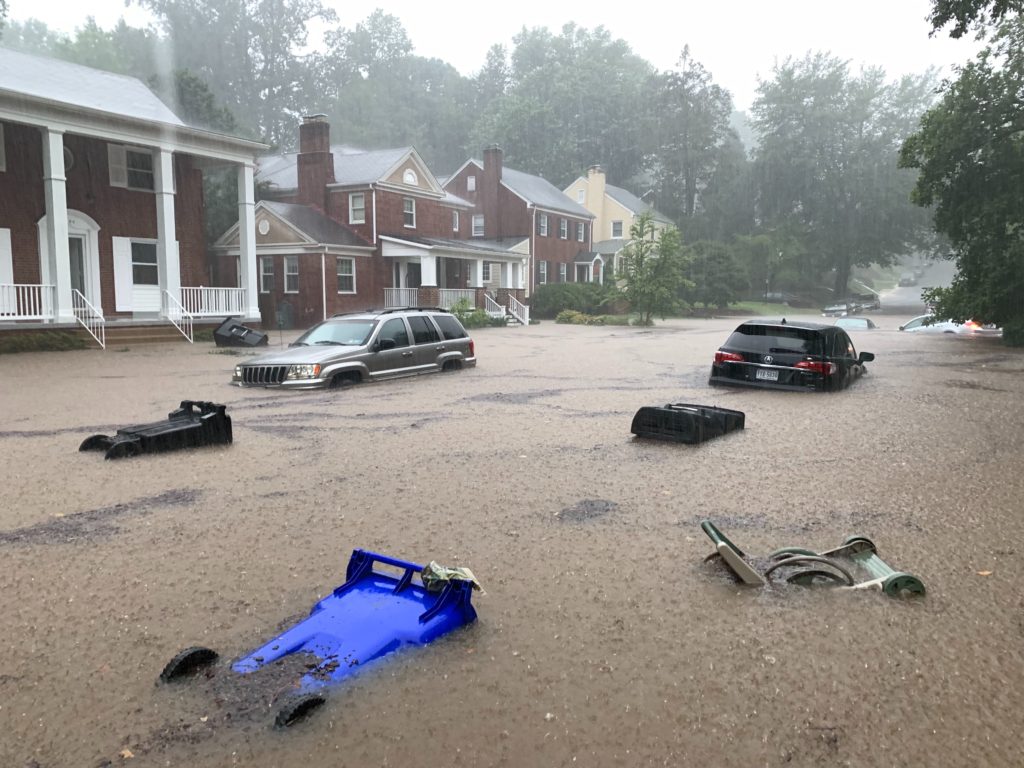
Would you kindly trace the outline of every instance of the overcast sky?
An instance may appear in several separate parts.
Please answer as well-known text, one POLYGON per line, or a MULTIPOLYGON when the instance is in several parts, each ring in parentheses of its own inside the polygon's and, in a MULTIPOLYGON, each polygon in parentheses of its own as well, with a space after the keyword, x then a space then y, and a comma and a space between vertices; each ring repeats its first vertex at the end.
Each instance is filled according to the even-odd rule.
MULTIPOLYGON (((922 72, 931 65, 947 68, 972 58, 979 46, 972 39, 951 40, 944 34, 928 38, 929 0, 737 0, 713 2, 678 1, 672 4, 646 3, 614 3, 574 0, 518 0, 482 3, 411 0, 385 0, 369 4, 325 0, 337 13, 342 26, 353 28, 376 6, 400 18, 419 55, 443 59, 468 76, 481 69, 488 48, 496 42, 511 47, 512 37, 523 27, 547 27, 557 33, 567 21, 589 29, 603 26, 660 70, 673 68, 684 45, 689 45, 693 56, 711 71, 715 81, 732 92, 737 108, 746 110, 755 96, 758 78, 770 78, 774 62, 811 51, 828 51, 851 62, 855 69, 863 65, 882 66, 891 77, 922 72)), ((124 0, 9 0, 9 17, 21 21, 33 17, 60 31, 71 32, 91 14, 107 29, 123 15, 130 24, 143 27, 150 19, 136 6, 125 7, 124 0)))

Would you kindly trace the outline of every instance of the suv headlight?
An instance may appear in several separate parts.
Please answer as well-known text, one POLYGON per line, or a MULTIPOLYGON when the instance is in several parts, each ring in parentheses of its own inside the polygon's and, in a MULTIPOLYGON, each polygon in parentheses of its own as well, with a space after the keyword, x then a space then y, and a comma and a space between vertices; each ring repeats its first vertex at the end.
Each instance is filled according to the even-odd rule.
POLYGON ((318 377, 321 369, 320 364, 302 364, 298 365, 291 365, 287 375, 287 379, 309 379, 318 377))
POLYGON ((234 378, 240 380, 242 377, 242 365, 236 365, 234 371, 234 378))

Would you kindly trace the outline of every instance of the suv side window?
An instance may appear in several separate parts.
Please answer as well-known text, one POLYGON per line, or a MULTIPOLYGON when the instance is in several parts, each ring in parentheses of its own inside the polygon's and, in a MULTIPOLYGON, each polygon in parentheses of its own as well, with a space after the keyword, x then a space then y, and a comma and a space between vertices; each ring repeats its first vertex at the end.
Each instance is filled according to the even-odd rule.
POLYGON ((457 319, 450 315, 433 315, 432 317, 440 329, 445 340, 453 340, 467 337, 467 333, 457 319))
POLYGON ((834 345, 834 355, 838 357, 854 357, 852 343, 844 331, 839 330, 835 332, 834 345))
POLYGON ((414 343, 419 344, 433 343, 439 341, 437 333, 433 326, 425 316, 408 316, 408 321, 413 333, 414 343))
POLYGON ((409 338, 403 318, 391 318, 384 322, 378 336, 378 340, 387 339, 393 339, 396 347, 402 347, 409 346, 409 338))

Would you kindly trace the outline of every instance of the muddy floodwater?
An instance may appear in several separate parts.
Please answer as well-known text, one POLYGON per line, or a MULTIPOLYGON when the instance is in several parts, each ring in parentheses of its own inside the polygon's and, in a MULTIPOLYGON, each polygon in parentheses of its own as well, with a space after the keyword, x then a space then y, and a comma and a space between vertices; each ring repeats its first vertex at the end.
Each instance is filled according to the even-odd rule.
POLYGON ((230 387, 231 369, 246 357, 203 344, 172 344, 0 357, 0 764, 3 768, 389 766, 1013 766, 1024 765, 1024 353, 1002 347, 997 340, 902 334, 896 318, 880 316, 881 331, 851 333, 857 348, 878 355, 865 379, 838 395, 711 389, 706 383, 710 360, 737 320, 667 321, 651 329, 543 325, 474 331, 480 365, 473 370, 363 385, 341 391, 299 393, 230 387), (290 625, 339 584, 353 548, 473 569, 487 591, 473 598, 480 620, 427 647, 399 652, 331 689, 327 704, 288 731, 272 728, 275 707, 303 671, 302 661, 241 679, 228 664, 290 625), (748 552, 762 556, 783 544, 828 549, 855 532, 870 536, 887 562, 921 577, 929 591, 924 599, 899 601, 873 591, 740 588, 701 561, 713 549, 698 524, 708 517, 748 552), (76 450, 88 435, 162 418, 184 398, 226 403, 234 426, 234 444, 116 461, 76 450), (746 429, 695 447, 634 439, 628 429, 638 407, 669 402, 716 404, 746 412, 746 429), (157 686, 159 671, 177 651, 192 644, 215 648, 223 658, 211 677, 157 686))

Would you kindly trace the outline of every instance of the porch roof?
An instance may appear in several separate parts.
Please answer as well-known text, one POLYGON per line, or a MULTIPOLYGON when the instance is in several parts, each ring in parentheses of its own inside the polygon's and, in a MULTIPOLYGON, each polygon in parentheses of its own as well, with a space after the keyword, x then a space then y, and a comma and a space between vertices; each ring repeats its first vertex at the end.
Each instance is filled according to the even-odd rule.
POLYGON ((354 232, 309 206, 263 200, 260 204, 313 241, 324 244, 373 248, 372 244, 354 232))
MULTIPOLYGON (((434 252, 433 255, 476 260, 481 259, 504 262, 511 261, 521 261, 529 256, 527 254, 499 247, 492 241, 485 242, 422 237, 405 235, 401 236, 381 235, 382 255, 386 257, 398 257, 423 254, 434 252)), ((510 247, 517 247, 521 243, 517 239, 510 247)))
POLYGON ((629 241, 624 239, 612 239, 597 242, 593 244, 593 248, 594 252, 604 255, 612 255, 618 253, 627 245, 629 241))
POLYGON ((604 261, 603 257, 600 253, 594 252, 579 252, 574 260, 574 263, 581 264, 588 264, 592 263, 596 260, 604 261))

